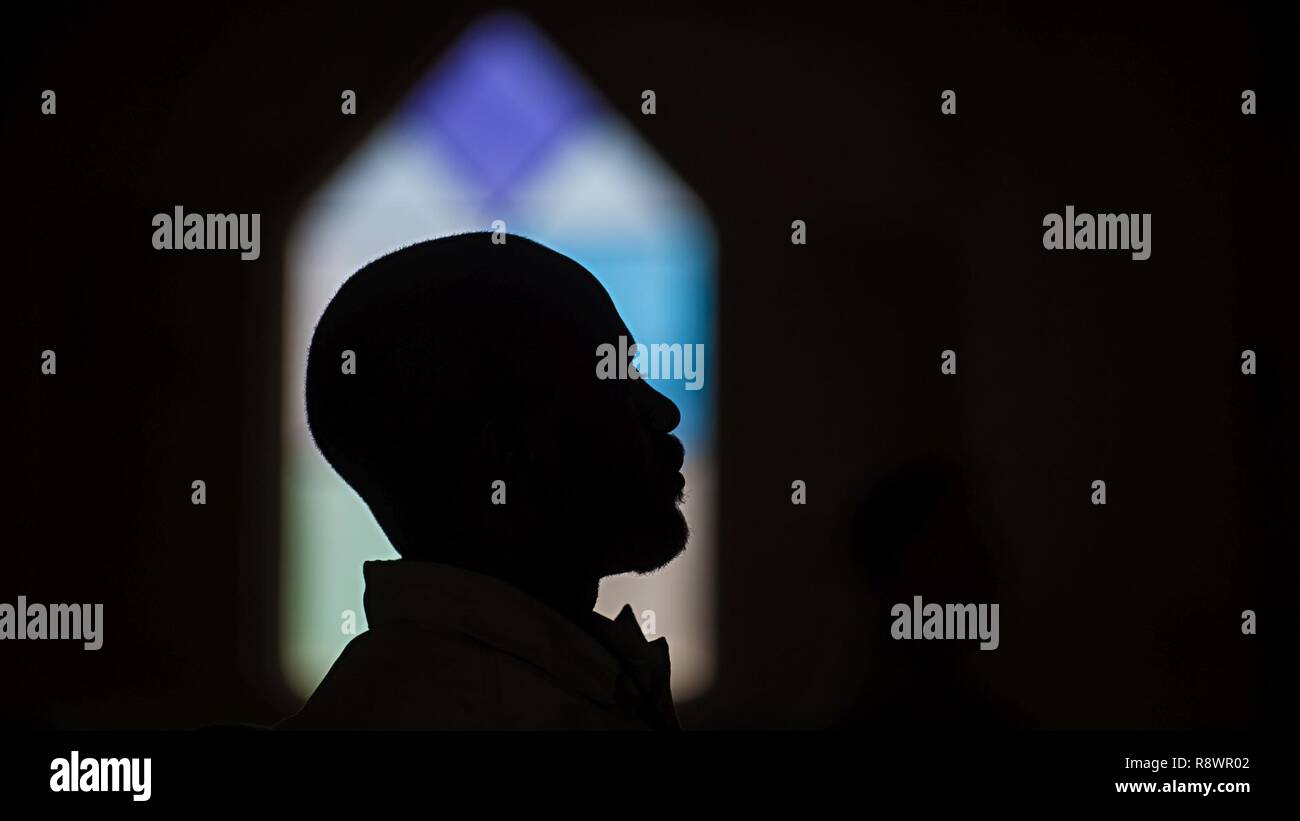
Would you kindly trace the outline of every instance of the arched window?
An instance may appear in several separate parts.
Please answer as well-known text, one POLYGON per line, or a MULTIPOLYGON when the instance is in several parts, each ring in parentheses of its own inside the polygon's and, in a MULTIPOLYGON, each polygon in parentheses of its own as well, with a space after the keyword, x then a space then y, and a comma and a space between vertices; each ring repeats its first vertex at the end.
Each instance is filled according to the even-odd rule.
POLYGON ((494 221, 577 259, 601 280, 638 341, 705 345, 702 388, 689 391, 683 379, 654 382, 683 409, 678 434, 687 447, 687 518, 693 533, 686 554, 652 577, 622 576, 603 582, 597 610, 612 617, 626 601, 642 616, 643 628, 668 637, 673 655, 673 688, 680 700, 702 691, 712 677, 714 508, 713 375, 715 237, 702 205, 625 120, 612 110, 536 28, 517 15, 495 15, 472 25, 402 103, 309 198, 296 218, 287 251, 284 408, 282 662, 289 685, 304 695, 312 691, 351 636, 344 630, 346 610, 354 612, 358 631, 363 629, 361 562, 396 555, 360 499, 333 472, 315 449, 306 426, 303 387, 306 352, 315 322, 341 283, 365 263, 396 248, 430 237, 491 228, 494 221))

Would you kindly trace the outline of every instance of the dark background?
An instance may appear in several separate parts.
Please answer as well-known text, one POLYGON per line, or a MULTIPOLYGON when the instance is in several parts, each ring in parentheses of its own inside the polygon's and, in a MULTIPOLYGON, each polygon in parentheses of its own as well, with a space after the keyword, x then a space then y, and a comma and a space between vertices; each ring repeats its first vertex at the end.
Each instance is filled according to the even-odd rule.
MULTIPOLYGON (((719 403, 718 679, 706 698, 680 707, 688 727, 967 726, 1050 728, 1238 728, 1292 720, 1297 387, 1294 20, 1237 10, 1149 11, 1087 3, 1044 10, 923 6, 918 9, 670 11, 651 6, 522 7, 703 198, 720 234, 719 336, 710 367, 719 403), (1000 602, 1001 647, 888 640, 889 606, 919 593, 929 601, 1000 602), (1043 251, 1041 218, 1070 204, 1089 212, 1152 212, 1152 257, 1043 251), (940 376, 939 351, 958 351, 959 375, 940 376), (941 118, 939 93, 956 89, 959 115, 941 118), (790 245, 790 220, 808 221, 809 245, 790 245), (1259 635, 1240 634, 1240 611, 1257 611, 1259 635), (808 482, 808 505, 788 503, 793 479, 808 482), (1258 352, 1259 374, 1239 373, 1243 348, 1258 352), (1107 480, 1108 505, 1090 505, 1092 480, 1107 480), (1240 114, 1242 89, 1258 92, 1258 115, 1240 114), (658 93, 657 115, 639 114, 644 88, 658 93)), ((298 707, 277 671, 280 320, 284 232, 297 204, 395 104, 481 8, 445 3, 339 8, 232 3, 81 9, 49 5, 7 24, 5 119, 5 369, 8 442, 0 601, 104 602, 105 648, 90 654, 71 641, 0 644, 0 722, 65 728, 174 727, 277 720, 298 707), (150 218, 177 203, 262 214, 262 259, 152 251, 150 218), (359 115, 339 116, 340 89, 358 91, 359 115), (58 376, 40 375, 40 351, 57 350, 58 376), (193 478, 208 481, 207 507, 189 504, 193 478), (39 114, 44 88, 58 92, 58 115, 39 114)))

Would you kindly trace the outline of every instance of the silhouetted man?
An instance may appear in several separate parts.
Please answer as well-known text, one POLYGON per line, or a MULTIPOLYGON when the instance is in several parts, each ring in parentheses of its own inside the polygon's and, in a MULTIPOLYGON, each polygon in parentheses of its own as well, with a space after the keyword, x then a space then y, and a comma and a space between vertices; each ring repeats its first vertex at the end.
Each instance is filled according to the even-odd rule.
POLYGON ((641 380, 598 378, 598 347, 631 336, 601 284, 579 263, 517 235, 498 245, 484 232, 425 241, 367 264, 342 286, 320 319, 309 349, 306 384, 307 422, 324 457, 363 499, 402 558, 365 564, 367 630, 350 642, 302 711, 279 726, 291 728, 676 728, 666 641, 647 642, 628 606, 612 621, 592 612, 601 577, 659 569, 684 550, 688 530, 681 512, 683 447, 671 432, 681 419, 676 405, 641 380))

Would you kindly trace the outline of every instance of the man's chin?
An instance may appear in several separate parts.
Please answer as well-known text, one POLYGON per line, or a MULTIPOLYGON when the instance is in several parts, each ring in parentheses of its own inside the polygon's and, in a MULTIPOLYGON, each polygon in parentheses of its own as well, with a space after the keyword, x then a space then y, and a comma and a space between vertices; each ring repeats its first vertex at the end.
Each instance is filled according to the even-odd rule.
POLYGON ((619 568, 608 575, 631 572, 641 574, 647 574, 660 570, 685 551, 689 536, 689 528, 680 510, 674 507, 671 516, 663 516, 658 527, 653 529, 648 527, 641 531, 633 534, 622 555, 619 568))

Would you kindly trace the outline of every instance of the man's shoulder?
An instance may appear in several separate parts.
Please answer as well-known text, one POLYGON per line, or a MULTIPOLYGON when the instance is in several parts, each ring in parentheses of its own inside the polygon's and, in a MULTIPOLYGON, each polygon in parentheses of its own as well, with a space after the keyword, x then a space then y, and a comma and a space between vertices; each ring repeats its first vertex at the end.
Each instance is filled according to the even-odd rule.
POLYGON ((604 703, 566 686, 564 682, 528 660, 467 633, 426 629, 411 622, 394 622, 366 631, 351 640, 300 713, 278 725, 286 729, 449 729, 570 728, 634 728, 640 723, 611 703, 604 703))

